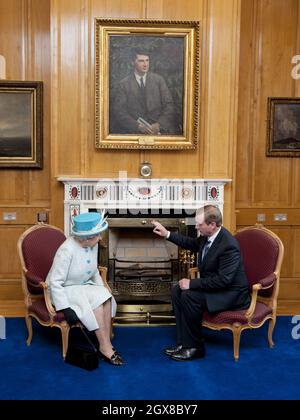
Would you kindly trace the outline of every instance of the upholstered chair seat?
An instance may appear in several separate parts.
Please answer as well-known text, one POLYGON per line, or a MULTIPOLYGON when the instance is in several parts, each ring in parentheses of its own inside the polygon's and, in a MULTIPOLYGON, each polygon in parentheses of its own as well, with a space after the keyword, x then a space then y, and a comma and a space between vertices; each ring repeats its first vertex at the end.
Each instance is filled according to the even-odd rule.
MULTIPOLYGON (((244 324, 248 324, 248 319, 246 315, 247 310, 235 310, 233 311, 226 311, 214 314, 210 314, 209 312, 205 312, 203 319, 205 322, 210 323, 219 324, 228 323, 232 324, 236 322, 242 325, 244 324)), ((252 325, 256 325, 263 321, 264 318, 272 313, 272 310, 265 305, 259 302, 257 302, 252 318, 252 325)))

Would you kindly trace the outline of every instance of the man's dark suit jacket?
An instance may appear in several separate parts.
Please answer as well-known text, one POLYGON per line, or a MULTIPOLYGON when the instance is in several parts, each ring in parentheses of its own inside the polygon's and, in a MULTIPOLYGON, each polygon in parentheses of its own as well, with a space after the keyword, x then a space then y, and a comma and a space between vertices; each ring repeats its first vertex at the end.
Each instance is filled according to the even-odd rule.
POLYGON ((169 134, 176 134, 174 115, 175 117, 173 99, 169 89, 163 77, 157 74, 149 72, 146 79, 145 96, 142 95, 141 89, 133 73, 122 80, 114 94, 112 110, 110 117, 110 132, 129 134, 139 133, 137 119, 141 117, 151 124, 158 122, 162 133, 169 134))
POLYGON ((207 241, 207 237, 192 238, 171 232, 168 240, 176 244, 181 247, 198 253, 198 266, 200 273, 200 277, 190 281, 190 289, 200 290, 205 293, 208 308, 209 312, 215 312, 233 309, 246 309, 250 303, 250 298, 247 279, 244 270, 238 242, 229 231, 222 227, 219 233, 202 261, 201 260, 203 247, 207 241))

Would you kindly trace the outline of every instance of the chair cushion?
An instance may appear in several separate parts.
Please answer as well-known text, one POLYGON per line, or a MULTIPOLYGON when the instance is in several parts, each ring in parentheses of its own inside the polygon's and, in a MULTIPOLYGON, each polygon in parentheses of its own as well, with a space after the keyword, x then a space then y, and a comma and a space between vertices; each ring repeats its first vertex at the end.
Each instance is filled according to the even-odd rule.
MULTIPOLYGON (((33 313, 41 320, 45 322, 49 322, 50 320, 49 312, 48 312, 44 299, 40 299, 36 301, 32 303, 33 304, 28 307, 29 312, 33 313)), ((54 321, 59 323, 65 320, 63 313, 64 312, 58 311, 60 312, 56 312, 56 314, 54 317, 54 321)))
MULTIPOLYGON (((237 310, 233 311, 225 311, 213 314, 206 311, 203 316, 203 321, 217 325, 222 324, 228 324, 239 323, 243 325, 248 323, 248 320, 245 315, 246 310, 237 310)), ((258 324, 263 321, 266 317, 272 313, 272 310, 267 306, 261 302, 257 302, 251 324, 258 324)))

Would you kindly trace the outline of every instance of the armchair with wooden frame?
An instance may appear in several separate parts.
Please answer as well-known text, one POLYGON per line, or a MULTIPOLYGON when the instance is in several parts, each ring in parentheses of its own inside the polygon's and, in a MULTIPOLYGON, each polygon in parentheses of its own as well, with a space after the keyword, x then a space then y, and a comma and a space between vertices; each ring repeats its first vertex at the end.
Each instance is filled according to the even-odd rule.
MULTIPOLYGON (((56 311, 51 302, 49 292, 48 285, 45 281, 52 264, 55 255, 60 245, 64 242, 66 238, 63 232, 54 226, 45 224, 39 224, 29 228, 20 236, 17 246, 22 268, 22 285, 26 308, 25 319, 28 331, 27 345, 30 346, 32 339, 32 318, 36 319, 41 325, 51 327, 56 327, 60 329, 62 336, 62 350, 63 358, 65 358, 67 352, 70 327, 66 321, 62 311, 56 311)), ((103 267, 99 267, 99 271, 105 285, 109 288, 106 280, 107 274, 107 268, 103 267)))
MULTIPOLYGON (((284 251, 284 247, 279 237, 274 233, 261 225, 257 225, 244 228, 236 232, 235 236, 239 243, 251 295, 251 302, 249 308, 245 310, 231 310, 214 313, 205 312, 203 316, 203 326, 213 330, 219 330, 227 329, 232 331, 233 335, 233 349, 235 362, 239 357, 240 337, 243 330, 259 328, 269 319, 268 336, 269 347, 273 347, 274 343, 272 337, 276 321, 277 307, 277 301, 279 289, 280 274, 284 251)), ((198 272, 198 268, 192 268, 188 271, 191 279, 195 278, 198 272)))

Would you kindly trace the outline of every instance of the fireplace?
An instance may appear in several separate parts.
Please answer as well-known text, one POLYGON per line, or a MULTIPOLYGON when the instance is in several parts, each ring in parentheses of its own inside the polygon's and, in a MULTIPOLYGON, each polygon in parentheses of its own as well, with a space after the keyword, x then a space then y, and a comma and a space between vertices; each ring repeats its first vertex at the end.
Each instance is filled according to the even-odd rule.
POLYGON ((196 209, 208 203, 216 205, 223 211, 224 185, 230 180, 169 180, 121 179, 117 180, 75 179, 59 178, 65 185, 65 233, 69 236, 72 217, 77 214, 88 211, 107 210, 109 228, 102 234, 103 238, 99 248, 99 264, 108 267, 108 281, 118 305, 118 310, 115 323, 157 324, 174 322, 171 305, 170 290, 179 279, 187 276, 188 269, 196 262, 196 255, 180 248, 153 233, 152 219, 159 221, 169 230, 195 237, 194 218, 196 209))
POLYGON ((172 285, 178 275, 178 251, 158 237, 156 238, 150 229, 128 228, 124 219, 124 225, 117 228, 110 228, 109 233, 108 262, 109 260, 109 276, 112 280, 113 285, 113 289, 115 296, 122 296, 126 299, 139 300, 144 300, 151 299, 162 296, 168 296, 172 285))
MULTIPOLYGON (((180 278, 187 275, 187 271, 195 259, 194 255, 180 249, 172 243, 154 234, 151 221, 154 217, 138 217, 128 214, 123 217, 108 217, 109 229, 104 232, 100 250, 100 263, 108 268, 109 283, 118 304, 118 310, 116 321, 120 323, 135 322, 172 322, 173 318, 171 306, 170 293, 172 286, 177 283, 180 278)), ((186 234, 189 229, 191 235, 195 235, 195 227, 187 225, 187 218, 168 215, 168 218, 156 217, 155 220, 159 221, 169 230, 186 234)))

